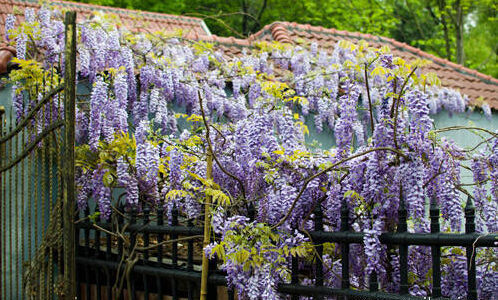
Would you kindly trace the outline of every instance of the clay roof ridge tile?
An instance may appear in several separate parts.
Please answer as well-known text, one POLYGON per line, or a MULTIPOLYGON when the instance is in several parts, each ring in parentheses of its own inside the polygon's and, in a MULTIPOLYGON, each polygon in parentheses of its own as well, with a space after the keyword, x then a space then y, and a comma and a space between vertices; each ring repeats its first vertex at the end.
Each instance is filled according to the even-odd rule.
POLYGON ((254 40, 260 37, 261 36, 263 36, 265 32, 270 30, 274 23, 270 24, 268 24, 263 27, 263 28, 256 32, 252 34, 248 37, 248 39, 252 39, 254 40))
POLYGON ((271 32, 273 39, 279 42, 286 43, 290 43, 291 41, 287 28, 283 25, 285 24, 278 23, 274 23, 272 27, 271 28, 271 32))
MULTIPOLYGON (((96 11, 101 11, 105 13, 110 13, 115 15, 122 19, 123 23, 129 27, 136 16, 140 17, 147 22, 151 23, 150 26, 153 29, 179 27, 192 29, 203 35, 205 32, 207 36, 209 32, 202 19, 196 17, 184 16, 177 16, 168 14, 119 8, 83 3, 72 2, 61 0, 56 0, 52 2, 56 7, 63 7, 78 12, 78 17, 90 15, 96 11)), ((10 12, 12 7, 17 6, 21 8, 26 8, 31 7, 39 9, 41 5, 36 2, 28 1, 9 1, 1 0, 0 3, 4 3, 8 9, 0 9, 0 15, 5 15, 10 12)), ((0 33, 3 37, 4 30, 0 29, 0 33)), ((16 19, 22 19, 22 15, 16 19)))
POLYGON ((400 42, 388 37, 368 34, 364 34, 356 32, 351 32, 343 30, 339 30, 332 28, 325 28, 321 26, 317 26, 298 24, 294 22, 275 22, 280 24, 286 23, 289 27, 299 30, 311 30, 319 32, 328 33, 334 35, 340 35, 348 37, 353 37, 374 40, 391 44, 392 47, 399 48, 400 50, 409 52, 420 57, 429 59, 438 64, 449 67, 457 71, 461 74, 465 75, 465 73, 474 76, 479 79, 488 81, 495 85, 498 84, 498 79, 492 77, 458 64, 456 64, 443 58, 438 57, 405 43, 400 42))
POLYGON ((458 71, 467 73, 477 77, 481 79, 487 80, 493 82, 494 84, 498 84, 498 79, 496 79, 491 76, 481 73, 476 70, 470 69, 464 66, 455 63, 443 58, 438 57, 432 54, 426 52, 418 48, 412 46, 405 43, 402 43, 393 39, 387 38, 385 40, 390 40, 391 44, 396 47, 408 51, 415 53, 419 56, 430 59, 434 62, 439 64, 448 66, 458 71))

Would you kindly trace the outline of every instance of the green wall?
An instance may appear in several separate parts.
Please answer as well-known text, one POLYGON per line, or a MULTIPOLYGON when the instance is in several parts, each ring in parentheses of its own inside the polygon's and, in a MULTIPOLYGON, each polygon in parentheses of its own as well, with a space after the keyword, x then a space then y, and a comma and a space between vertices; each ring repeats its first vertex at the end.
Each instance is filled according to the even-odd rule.
MULTIPOLYGON (((471 113, 450 116, 446 111, 443 111, 433 117, 435 122, 435 128, 439 129, 452 126, 468 126, 485 128, 494 132, 498 130, 498 114, 496 111, 490 120, 486 119, 479 109, 471 113)), ((320 133, 316 133, 315 127, 312 114, 305 120, 311 134, 305 138, 309 144, 316 140, 320 148, 329 149, 334 146, 335 142, 331 135, 330 129, 324 124, 324 130, 320 133)), ((466 130, 459 130, 455 131, 448 131, 440 135, 454 140, 459 146, 467 148, 475 146, 480 141, 480 137, 474 133, 466 130)), ((0 89, 0 105, 5 107, 9 112, 11 108, 11 86, 6 86, 0 89)), ((472 174, 465 169, 462 174, 462 180, 466 183, 470 183, 472 179, 472 174)), ((40 174, 36 173, 30 174, 23 175, 31 182, 38 180, 40 174)), ((18 254, 17 250, 14 248, 11 254, 8 250, 6 256, 8 260, 12 257, 14 261, 18 254)), ((33 204, 28 202, 27 196, 25 199, 25 209, 24 214, 26 215, 33 204)), ((10 270, 7 270, 7 274, 15 273, 17 268, 20 268, 20 263, 10 270)), ((88 93, 88 89, 82 85, 77 88, 81 92, 88 93)), ((21 218, 21 212, 18 210, 13 219, 21 218)), ((184 112, 184 108, 176 107, 173 110, 184 112)), ((38 200, 38 207, 41 207, 41 196, 38 200)), ((184 122, 180 121, 180 128, 185 126, 184 122)), ((9 275, 6 276, 7 283, 11 280, 9 275)), ((10 227, 7 220, 7 229, 10 227)), ((19 240, 22 240, 19 232, 19 240)), ((14 232, 11 233, 14 239, 14 232)), ((26 244, 27 239, 23 240, 26 244)), ((20 193, 20 187, 17 192, 20 193)), ((8 194, 11 192, 7 189, 8 194)), ((490 136, 482 133, 485 136, 490 136)))

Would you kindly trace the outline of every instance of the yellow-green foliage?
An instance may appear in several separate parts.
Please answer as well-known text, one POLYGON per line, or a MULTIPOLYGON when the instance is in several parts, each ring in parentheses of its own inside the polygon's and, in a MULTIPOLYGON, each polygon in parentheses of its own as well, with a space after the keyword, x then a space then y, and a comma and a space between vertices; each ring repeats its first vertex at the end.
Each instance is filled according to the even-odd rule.
POLYGON ((238 265, 242 266, 244 271, 248 271, 254 268, 258 268, 263 265, 270 266, 273 271, 278 273, 285 279, 290 279, 290 271, 285 267, 288 256, 301 257, 305 257, 312 253, 312 244, 308 242, 299 245, 295 247, 281 246, 282 242, 286 237, 286 233, 278 232, 271 229, 271 227, 263 223, 250 223, 246 225, 241 225, 235 223, 231 224, 232 229, 226 232, 222 241, 215 244, 210 255, 215 255, 223 261, 231 261, 238 265), (268 257, 272 258, 270 261, 268 257))
POLYGON ((14 57, 11 62, 18 64, 18 69, 12 70, 9 74, 8 81, 12 83, 22 83, 22 87, 18 87, 15 93, 20 93, 22 89, 26 91, 30 94, 30 99, 37 99, 39 93, 48 92, 59 84, 60 79, 55 68, 45 69, 42 66, 40 62, 31 59, 23 60, 14 57))

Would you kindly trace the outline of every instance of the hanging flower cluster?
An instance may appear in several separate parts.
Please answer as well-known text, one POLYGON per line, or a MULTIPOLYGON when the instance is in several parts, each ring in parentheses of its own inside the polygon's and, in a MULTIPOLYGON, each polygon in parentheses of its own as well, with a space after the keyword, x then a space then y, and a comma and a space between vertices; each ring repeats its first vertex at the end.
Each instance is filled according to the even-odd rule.
MULTIPOLYGON (((206 255, 217 256, 222 260, 230 286, 249 299, 279 299, 276 284, 289 281, 290 258, 294 256, 303 258, 299 268, 309 271, 313 254, 304 232, 313 230, 316 207, 322 208, 325 231, 339 230, 341 202, 345 199, 350 212, 349 227, 365 234, 364 245, 351 245, 351 282, 356 289, 367 289, 369 273, 376 271, 382 290, 399 291, 399 262, 394 254, 379 242, 380 233, 396 231, 400 197, 404 196, 410 232, 428 232, 428 201, 433 198, 441 209, 443 229, 460 233, 463 217, 463 194, 471 195, 477 208, 479 232, 485 233, 498 231, 498 137, 492 132, 478 152, 461 148, 438 134, 430 115, 444 109, 457 114, 465 111, 467 99, 455 91, 438 87, 435 76, 418 72, 426 61, 407 62, 392 55, 388 49, 372 49, 365 43, 339 42, 331 54, 321 50, 316 44, 306 47, 277 44, 257 44, 239 57, 227 58, 210 43, 185 41, 179 36, 164 34, 133 34, 115 26, 111 18, 101 17, 80 24, 78 29, 78 82, 90 88, 88 101, 78 104, 78 158, 82 163, 78 170, 78 205, 83 210, 89 201, 96 201, 102 218, 109 218, 112 205, 123 204, 140 210, 146 207, 163 208, 168 218, 174 206, 187 218, 199 218, 205 196, 211 196, 218 209, 213 210, 213 227, 222 237, 205 249, 206 255), (463 166, 473 171, 475 189, 469 191, 460 179, 463 166), (312 138, 319 134, 333 141, 334 147, 326 149, 312 138), (206 178, 208 152, 214 156, 213 179, 206 178), (112 191, 121 189, 125 196, 118 199, 112 191)), ((14 29, 12 15, 8 18, 7 39, 17 45, 19 59, 27 59, 34 49, 25 36, 33 33, 37 51, 43 58, 42 72, 50 72, 61 60, 53 58, 62 55, 63 38, 59 12, 43 9, 36 14, 28 10, 25 24, 14 29)), ((443 295, 453 297, 465 296, 465 256, 456 247, 443 252, 443 295)), ((418 246, 409 248, 409 267, 412 275, 410 293, 426 297, 430 291, 430 250, 418 246)), ((497 252, 477 250, 479 293, 484 299, 492 294, 498 284, 496 265, 492 258, 497 252)), ((340 286, 340 250, 328 245, 324 250, 325 283, 332 287, 340 286)), ((17 91, 14 98, 19 119, 32 103, 26 103, 17 91)), ((21 88, 21 78, 14 78, 21 88)))

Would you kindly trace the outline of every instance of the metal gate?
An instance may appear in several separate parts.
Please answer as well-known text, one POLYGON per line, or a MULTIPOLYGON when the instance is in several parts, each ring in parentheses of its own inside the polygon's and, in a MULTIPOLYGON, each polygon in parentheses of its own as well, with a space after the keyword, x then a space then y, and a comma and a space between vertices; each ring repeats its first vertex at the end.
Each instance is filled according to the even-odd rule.
POLYGON ((24 89, 20 96, 26 108, 22 115, 12 107, 0 107, 0 223, 1 228, 0 249, 0 285, 2 299, 74 299, 74 213, 75 209, 74 166, 75 120, 76 17, 74 12, 68 12, 65 19, 66 33, 64 54, 60 55, 59 61, 43 79, 42 83, 24 89))

